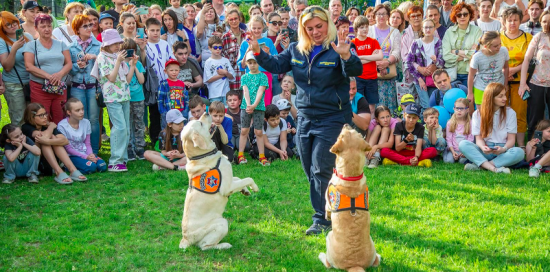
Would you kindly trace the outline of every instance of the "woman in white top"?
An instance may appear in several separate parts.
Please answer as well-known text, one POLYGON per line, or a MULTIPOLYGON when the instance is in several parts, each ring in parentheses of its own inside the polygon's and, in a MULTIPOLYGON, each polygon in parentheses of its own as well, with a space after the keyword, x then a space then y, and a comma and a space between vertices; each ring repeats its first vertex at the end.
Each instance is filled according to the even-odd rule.
POLYGON ((69 4, 65 7, 63 15, 66 17, 65 25, 63 25, 53 30, 52 34, 55 39, 64 42, 69 47, 72 43, 72 42, 76 40, 77 36, 71 27, 69 27, 72 23, 73 18, 78 14, 82 14, 85 8, 83 4, 76 2, 74 2, 69 4))
POLYGON ((527 21, 528 19, 528 15, 529 14, 525 13, 527 4, 528 4, 528 0, 520 0, 522 1, 514 0, 495 0, 491 15, 492 18, 498 18, 505 9, 512 7, 516 7, 522 11, 524 14, 527 21))
POLYGON ((500 32, 501 25, 501 21, 495 20, 490 17, 493 6, 494 1, 492 0, 481 0, 478 5, 479 7, 480 14, 480 18, 476 20, 476 25, 484 32, 491 31, 495 31, 500 32))
POLYGON ((472 117, 472 133, 475 137, 476 143, 468 141, 461 141, 459 144, 459 149, 462 153, 471 163, 466 164, 464 169, 468 171, 473 171, 483 168, 496 173, 503 173, 510 174, 510 170, 507 166, 512 166, 520 162, 525 157, 525 152, 520 148, 514 146, 516 140, 517 124, 516 113, 511 108, 507 106, 507 96, 505 86, 499 83, 490 83, 484 91, 484 98, 481 107, 475 111, 472 117))
POLYGON ((200 14, 199 21, 195 29, 195 35, 199 43, 198 44, 201 50, 199 59, 197 61, 202 62, 203 67, 205 62, 212 55, 208 47, 208 39, 214 35, 215 35, 221 38, 225 30, 222 25, 220 21, 218 16, 213 8, 210 4, 205 4, 200 14))

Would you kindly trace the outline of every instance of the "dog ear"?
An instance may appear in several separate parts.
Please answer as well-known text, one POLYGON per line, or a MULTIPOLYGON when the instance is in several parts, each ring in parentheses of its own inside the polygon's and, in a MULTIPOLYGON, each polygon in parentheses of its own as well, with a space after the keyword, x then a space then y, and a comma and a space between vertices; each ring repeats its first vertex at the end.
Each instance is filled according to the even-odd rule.
POLYGON ((194 132, 192 136, 192 139, 194 146, 199 148, 200 149, 207 149, 207 143, 203 136, 198 133, 199 132, 194 132))
POLYGON ((201 116, 200 121, 201 122, 205 125, 205 127, 209 128, 210 127, 212 123, 212 119, 210 114, 207 112, 206 112, 201 116))
POLYGON ((334 154, 339 154, 342 150, 344 143, 344 139, 346 134, 347 136, 347 133, 343 133, 341 134, 340 134, 335 144, 331 147, 330 152, 334 154))
POLYGON ((360 150, 362 150, 364 152, 369 151, 371 150, 371 146, 365 141, 367 140, 362 140, 360 144, 360 150))

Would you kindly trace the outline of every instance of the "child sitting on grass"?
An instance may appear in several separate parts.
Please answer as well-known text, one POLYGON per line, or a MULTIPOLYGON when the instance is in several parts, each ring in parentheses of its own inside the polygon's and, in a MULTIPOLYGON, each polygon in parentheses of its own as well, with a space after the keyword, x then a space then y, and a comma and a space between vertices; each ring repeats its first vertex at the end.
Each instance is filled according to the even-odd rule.
POLYGON ((291 105, 289 101, 285 99, 281 99, 274 103, 278 108, 280 112, 280 115, 281 119, 286 121, 287 125, 287 137, 288 147, 292 150, 294 151, 295 146, 296 146, 293 140, 297 130, 296 131, 296 126, 294 120, 290 114, 292 106, 291 105))
POLYGON ((393 112, 392 117, 396 118, 400 123, 403 119, 404 121, 404 116, 403 112, 406 107, 411 104, 414 104, 415 102, 414 96, 410 94, 406 94, 402 96, 399 107, 393 112))
POLYGON ((206 105, 201 96, 195 95, 190 99, 189 104, 190 117, 189 120, 199 120, 201 117, 206 111, 206 105))
POLYGON ((231 142, 232 134, 232 120, 228 117, 225 116, 225 108, 223 103, 219 101, 213 101, 209 107, 209 113, 212 119, 212 126, 210 130, 212 140, 214 141, 218 150, 222 151, 222 154, 226 156, 231 163, 234 159, 234 153, 233 146, 231 142))
POLYGON ((383 165, 392 165, 396 164, 428 167, 432 166, 431 158, 437 157, 437 150, 433 147, 429 147, 423 150, 424 127, 418 122, 421 111, 420 107, 415 104, 409 104, 404 111, 404 121, 397 123, 394 131, 395 139, 394 149, 386 148, 381 149, 380 154, 384 158, 383 165))
POLYGON ((106 162, 94 154, 90 143, 91 127, 90 121, 84 118, 84 107, 81 101, 73 97, 67 101, 64 107, 67 117, 58 123, 58 130, 68 139, 69 144, 65 145, 65 149, 69 155, 70 159, 78 170, 79 170, 84 174, 88 174, 96 172, 104 172, 107 170, 107 166, 106 162))
MULTIPOLYGON (((288 147, 287 136, 287 126, 286 121, 281 118, 279 109, 275 105, 271 104, 266 107, 265 117, 265 121, 263 124, 263 141, 265 145, 266 157, 268 160, 272 161, 278 158, 285 160, 293 156, 293 151, 288 147)), ((258 148, 257 144, 253 144, 253 150, 254 154, 258 154, 258 148)))
POLYGON ((387 106, 377 106, 375 110, 375 118, 370 123, 366 140, 371 147, 371 150, 366 153, 368 168, 376 168, 381 160, 380 155, 380 149, 385 148, 392 148, 394 143, 394 129, 399 120, 391 117, 390 110, 387 106))
POLYGON ((423 114, 425 126, 424 124, 425 131, 424 134, 424 149, 430 147, 435 147, 438 153, 445 152, 447 145, 446 141, 444 137, 442 128, 439 124, 439 111, 434 108, 426 108, 423 114))
POLYGON ((2 129, 0 136, 0 147, 4 148, 5 152, 3 159, 5 169, 4 178, 2 183, 9 184, 13 183, 17 177, 27 177, 29 183, 38 183, 39 181, 38 177, 39 173, 38 168, 41 152, 40 148, 28 137, 24 135, 19 127, 13 124, 7 124, 2 129))
POLYGON ((526 160, 530 163, 529 177, 538 178, 541 172, 550 172, 550 151, 550 129, 550 120, 541 120, 537 125, 535 135, 535 137, 527 143, 526 150, 527 155, 526 160))
POLYGON ((171 109, 166 114, 166 122, 167 124, 164 130, 162 130, 159 136, 159 148, 161 152, 151 150, 147 150, 144 155, 147 160, 153 163, 153 171, 168 169, 171 169, 176 171, 181 170, 185 170, 185 166, 187 161, 182 146, 180 134, 183 129, 185 119, 180 111, 176 109, 171 109))
POLYGON ((469 114, 469 107, 470 103, 468 99, 464 98, 460 98, 455 101, 454 108, 454 113, 451 118, 447 123, 446 128, 446 136, 448 148, 450 152, 444 154, 443 158, 445 163, 453 163, 457 161, 462 164, 466 163, 467 160, 459 149, 459 142, 466 140, 472 142, 474 141, 474 136, 472 135, 471 122, 471 118, 469 114))

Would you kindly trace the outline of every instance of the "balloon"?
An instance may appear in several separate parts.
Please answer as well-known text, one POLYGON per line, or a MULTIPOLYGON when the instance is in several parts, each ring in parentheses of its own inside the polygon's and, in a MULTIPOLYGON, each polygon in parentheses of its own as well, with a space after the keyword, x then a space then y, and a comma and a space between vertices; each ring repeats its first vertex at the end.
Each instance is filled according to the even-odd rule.
POLYGON ((454 112, 454 104, 458 98, 465 98, 467 97, 466 93, 462 90, 458 88, 452 88, 446 92, 443 98, 443 104, 445 108, 449 113, 453 114, 454 112))
POLYGON ((451 116, 447 110, 444 107, 440 106, 434 106, 435 109, 438 110, 439 114, 439 123, 444 130, 446 127, 446 125, 451 116))

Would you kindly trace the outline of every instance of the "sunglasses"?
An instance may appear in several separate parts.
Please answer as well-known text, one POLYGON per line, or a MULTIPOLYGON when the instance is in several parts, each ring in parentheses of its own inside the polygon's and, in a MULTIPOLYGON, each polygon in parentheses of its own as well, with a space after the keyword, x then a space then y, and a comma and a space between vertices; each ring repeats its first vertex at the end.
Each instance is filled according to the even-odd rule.
POLYGON ((467 13, 457 13, 456 16, 458 18, 465 18, 470 16, 470 14, 466 12, 467 13))
POLYGON ((417 14, 409 16, 411 19, 417 19, 422 17, 422 15, 420 14, 417 14))
POLYGON ((217 50, 221 50, 224 48, 221 46, 212 46, 212 49, 217 50))
POLYGON ((314 11, 323 12, 324 14, 324 9, 321 8, 317 6, 311 6, 313 7, 309 7, 304 10, 301 16, 302 17, 307 14, 311 13, 313 14, 316 12, 314 11))
POLYGON ((95 25, 92 23, 89 24, 80 26, 84 29, 85 30, 86 30, 91 28, 95 25))
POLYGON ((282 26, 283 22, 281 21, 270 21, 269 23, 274 25, 277 26, 282 26))

